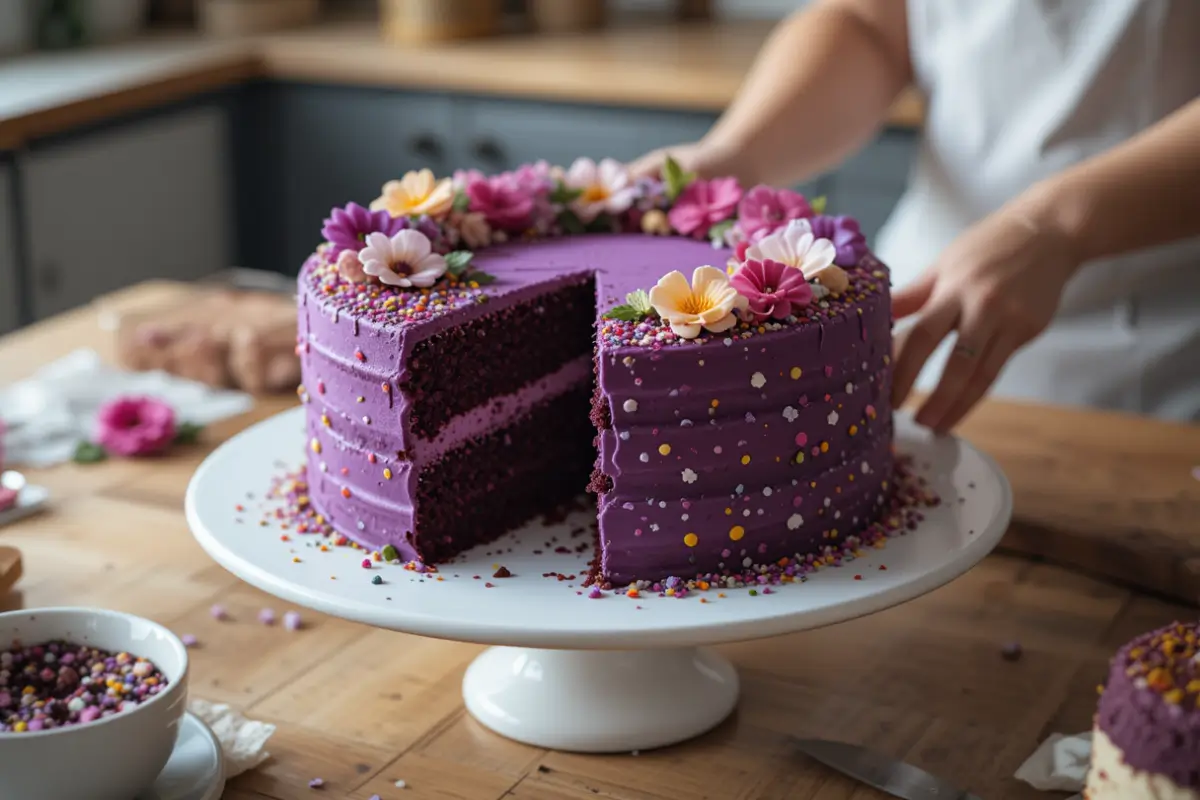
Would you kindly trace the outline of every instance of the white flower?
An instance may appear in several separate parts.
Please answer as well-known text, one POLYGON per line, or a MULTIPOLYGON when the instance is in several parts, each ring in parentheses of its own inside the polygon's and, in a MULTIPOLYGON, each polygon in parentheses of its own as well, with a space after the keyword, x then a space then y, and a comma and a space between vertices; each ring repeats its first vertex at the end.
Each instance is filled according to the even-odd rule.
POLYGON ((364 272, 379 279, 383 284, 404 288, 432 286, 448 269, 444 257, 432 252, 432 245, 428 237, 418 231, 406 229, 400 231, 390 238, 379 232, 370 233, 367 238, 367 246, 358 253, 364 272))
POLYGON ((589 223, 602 213, 619 214, 628 209, 636 198, 636 189, 626 167, 614 159, 603 159, 598 164, 587 158, 578 158, 564 175, 564 183, 569 188, 581 191, 581 195, 570 206, 582 222, 589 223))
POLYGON ((786 227, 767 236, 748 248, 745 259, 764 260, 769 259, 801 270, 807 280, 811 280, 820 272, 833 264, 836 253, 833 243, 829 240, 816 238, 807 219, 797 219, 791 221, 786 227))
POLYGON ((727 330, 738 322, 734 311, 746 308, 747 300, 730 285, 729 277, 723 272, 711 266, 701 266, 694 270, 691 286, 682 272, 674 271, 661 278, 649 293, 650 303, 663 319, 667 321, 675 334, 685 339, 697 338, 703 328, 715 333, 727 330))

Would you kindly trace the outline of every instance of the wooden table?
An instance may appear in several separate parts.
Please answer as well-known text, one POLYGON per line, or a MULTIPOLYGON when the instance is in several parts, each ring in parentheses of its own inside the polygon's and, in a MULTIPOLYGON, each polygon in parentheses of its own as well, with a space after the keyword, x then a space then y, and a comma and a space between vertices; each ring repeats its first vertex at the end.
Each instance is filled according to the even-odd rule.
MULTIPOLYGON (((1009 555, 993 555, 961 579, 919 600, 874 616, 820 630, 720 648, 741 668, 743 691, 737 714, 710 734, 685 745, 656 752, 599 757, 550 752, 501 739, 476 724, 462 709, 459 681, 479 647, 385 632, 304 611, 307 628, 295 633, 253 621, 261 607, 284 611, 288 606, 241 583, 211 561, 192 539, 181 512, 184 487, 207 449, 243 427, 293 404, 287 398, 263 400, 252 413, 206 431, 203 444, 162 461, 72 465, 32 474, 55 492, 52 511, 0 531, 0 544, 21 547, 27 574, 7 605, 93 604, 142 614, 200 639, 193 655, 192 695, 231 704, 279 726, 266 765, 231 782, 225 796, 235 800, 351 798, 566 800, 691 798, 785 800, 883 797, 805 760, 793 745, 798 736, 828 736, 857 741, 916 763, 989 799, 1046 797, 1010 779, 1016 767, 1047 734, 1088 728, 1107 658, 1132 635, 1197 612, 1075 572, 1009 555), (1014 663, 1001 658, 1002 645, 1020 641, 1025 655, 1014 663), (217 623, 208 614, 212 603, 224 604, 235 620, 217 623), (307 788, 314 776, 325 779, 323 794, 307 788)), ((965 431, 1001 460, 1014 484, 1019 515, 1048 526, 1085 519, 1104 529, 1126 512, 1114 507, 1106 482, 1125 478, 1129 515, 1137 512, 1139 492, 1167 492, 1175 505, 1200 502, 1200 486, 1183 463, 1200 464, 1200 430, 1135 419, 992 403, 981 408, 965 431)), ((22 376, 78 346, 109 347, 95 309, 89 307, 0 339, 0 384, 22 376)), ((142 286, 114 298, 117 305, 137 304, 179 291, 175 286, 142 286)))

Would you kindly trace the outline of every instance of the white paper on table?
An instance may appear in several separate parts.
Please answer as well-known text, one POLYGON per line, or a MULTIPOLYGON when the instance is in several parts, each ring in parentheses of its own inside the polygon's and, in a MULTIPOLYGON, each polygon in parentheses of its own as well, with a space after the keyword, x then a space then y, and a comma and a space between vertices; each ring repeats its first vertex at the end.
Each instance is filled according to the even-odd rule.
MULTIPOLYGON (((1088 733, 1071 736, 1053 734, 1019 767, 1014 777, 1042 791, 1081 791, 1084 787, 1090 763, 1092 733, 1088 733)), ((1069 800, 1079 800, 1082 795, 1076 795, 1069 800)))
POLYGON ((214 704, 201 699, 191 699, 188 710, 207 724, 220 743, 225 759, 225 778, 230 779, 260 765, 270 757, 264 746, 277 729, 273 724, 247 719, 227 704, 214 704))
POLYGON ((41 368, 33 377, 0 389, 0 415, 9 427, 4 440, 5 459, 13 466, 46 467, 70 461, 80 440, 91 438, 97 411, 105 403, 124 394, 154 397, 172 406, 178 421, 206 425, 246 412, 253 407, 253 397, 243 392, 217 389, 163 372, 128 372, 105 365, 94 350, 80 349, 41 368))

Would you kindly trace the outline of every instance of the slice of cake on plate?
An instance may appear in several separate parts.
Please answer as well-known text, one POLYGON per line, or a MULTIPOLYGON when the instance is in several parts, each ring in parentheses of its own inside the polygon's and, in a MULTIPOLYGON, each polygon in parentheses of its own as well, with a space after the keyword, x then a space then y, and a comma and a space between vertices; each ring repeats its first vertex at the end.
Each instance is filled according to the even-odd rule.
POLYGON ((632 180, 617 162, 580 160, 565 170, 538 163, 493 177, 469 172, 438 181, 426 170, 388 183, 369 208, 351 204, 333 211, 322 232, 324 240, 299 275, 299 339, 307 417, 307 481, 312 507, 338 532, 370 550, 392 547, 401 560, 439 564, 591 489, 599 508, 591 580, 605 585, 729 574, 788 559, 833 560, 860 540, 901 524, 894 513, 890 385, 891 318, 888 271, 870 254, 853 218, 825 215, 822 202, 763 186, 744 190, 733 179, 697 180, 670 165, 665 182, 632 180))

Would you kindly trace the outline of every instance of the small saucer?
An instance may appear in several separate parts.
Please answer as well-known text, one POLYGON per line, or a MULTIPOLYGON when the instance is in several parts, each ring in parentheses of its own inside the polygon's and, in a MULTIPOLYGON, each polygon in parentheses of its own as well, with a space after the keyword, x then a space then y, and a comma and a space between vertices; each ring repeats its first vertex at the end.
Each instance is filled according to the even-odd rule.
POLYGON ((0 489, 18 492, 15 506, 0 512, 0 527, 18 520, 41 510, 46 504, 50 494, 48 489, 43 486, 28 484, 21 473, 11 470, 0 473, 0 489))
POLYGON ((224 757, 219 742, 206 724, 188 711, 181 719, 175 748, 168 762, 151 789, 135 800, 219 800, 224 790, 224 757))

